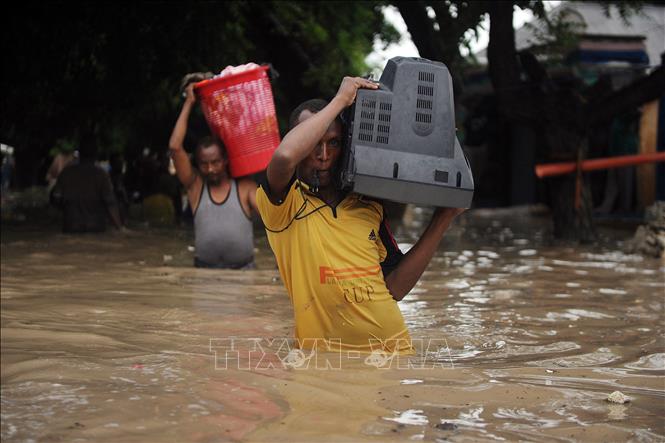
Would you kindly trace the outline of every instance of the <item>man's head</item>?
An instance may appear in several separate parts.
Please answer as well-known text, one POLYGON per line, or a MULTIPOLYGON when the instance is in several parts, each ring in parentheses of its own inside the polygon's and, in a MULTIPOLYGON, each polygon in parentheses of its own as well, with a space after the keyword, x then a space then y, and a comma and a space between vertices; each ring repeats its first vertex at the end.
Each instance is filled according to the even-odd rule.
MULTIPOLYGON (((299 164, 297 170, 299 178, 311 186, 316 185, 321 188, 325 188, 330 186, 334 186, 337 174, 337 164, 342 151, 343 126, 338 116, 330 125, 317 145, 311 153, 303 160, 299 164)), ((290 127, 291 129, 309 118, 327 106, 328 102, 321 99, 313 99, 302 103, 293 111, 290 117, 290 127)))
POLYGON ((204 137, 199 143, 196 149, 195 156, 198 167, 204 179, 212 185, 219 185, 227 175, 227 157, 226 152, 219 141, 212 137, 204 137))
POLYGON ((82 136, 80 140, 79 149, 79 161, 86 164, 90 163, 94 163, 97 159, 98 153, 96 138, 90 133, 85 132, 82 136))

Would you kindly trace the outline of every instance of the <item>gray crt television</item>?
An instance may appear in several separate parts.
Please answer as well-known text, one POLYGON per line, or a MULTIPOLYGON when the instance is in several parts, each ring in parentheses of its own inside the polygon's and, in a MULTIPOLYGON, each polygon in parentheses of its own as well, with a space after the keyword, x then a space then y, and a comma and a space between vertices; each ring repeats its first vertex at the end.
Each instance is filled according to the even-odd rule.
POLYGON ((449 207, 470 208, 474 190, 474 184, 470 166, 456 137, 452 82, 448 69, 443 63, 420 58, 395 57, 389 60, 381 76, 378 90, 359 89, 355 102, 343 115, 347 129, 345 143, 347 147, 340 166, 340 184, 343 189, 372 197, 404 203, 449 207))

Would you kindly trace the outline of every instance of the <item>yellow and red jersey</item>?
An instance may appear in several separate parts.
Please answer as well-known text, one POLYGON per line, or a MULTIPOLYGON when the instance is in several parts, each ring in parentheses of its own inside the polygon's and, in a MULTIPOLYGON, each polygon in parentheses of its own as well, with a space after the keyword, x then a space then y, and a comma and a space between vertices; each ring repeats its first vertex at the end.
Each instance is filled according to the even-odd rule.
POLYGON ((268 240, 275 255, 281 276, 294 307, 295 323, 295 335, 301 347, 308 348, 324 339, 328 350, 352 350, 370 353, 378 349, 389 352, 412 353, 411 340, 399 308, 386 287, 382 270, 395 264, 401 255, 384 221, 383 206, 378 202, 364 199, 356 194, 348 194, 334 209, 311 192, 305 183, 295 179, 281 205, 276 205, 271 202, 263 186, 257 190, 257 205, 267 231, 268 240))

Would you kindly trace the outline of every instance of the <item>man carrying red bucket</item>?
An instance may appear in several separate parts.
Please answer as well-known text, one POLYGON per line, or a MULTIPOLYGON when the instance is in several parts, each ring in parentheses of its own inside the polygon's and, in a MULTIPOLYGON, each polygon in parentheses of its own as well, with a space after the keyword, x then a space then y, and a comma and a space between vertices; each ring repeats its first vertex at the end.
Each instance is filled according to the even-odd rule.
POLYGON ((269 67, 250 63, 239 66, 229 66, 213 78, 204 80, 195 84, 194 91, 200 100, 201 108, 212 133, 218 136, 224 143, 228 152, 230 174, 234 177, 244 176, 265 170, 275 150, 280 142, 280 138, 271 86, 267 73, 269 67))
POLYGON ((195 267, 242 269, 253 268, 253 227, 251 219, 251 212, 257 212, 255 198, 257 184, 249 178, 233 178, 229 173, 229 157, 218 138, 206 137, 200 141, 195 150, 195 158, 198 169, 193 168, 183 144, 186 135, 189 117, 196 100, 193 82, 186 87, 186 98, 170 138, 169 147, 178 178, 187 191, 188 200, 194 216, 195 248, 195 267))

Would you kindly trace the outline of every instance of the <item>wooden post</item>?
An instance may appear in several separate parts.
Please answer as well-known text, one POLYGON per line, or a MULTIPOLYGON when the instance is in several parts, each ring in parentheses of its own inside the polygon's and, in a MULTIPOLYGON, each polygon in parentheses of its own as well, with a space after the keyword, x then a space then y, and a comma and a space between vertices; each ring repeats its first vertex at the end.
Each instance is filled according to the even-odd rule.
MULTIPOLYGON (((644 105, 642 109, 639 131, 639 154, 649 154, 656 153, 657 147, 659 101, 655 100, 644 105)), ((656 192, 656 164, 644 164, 637 167, 637 199, 638 207, 641 211, 654 203, 656 192)))

